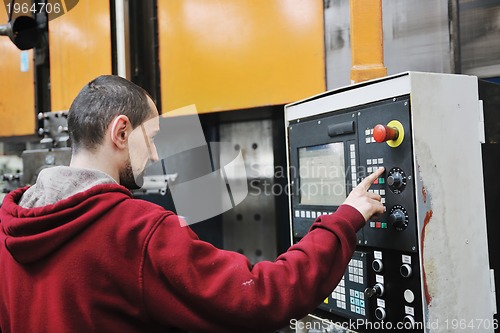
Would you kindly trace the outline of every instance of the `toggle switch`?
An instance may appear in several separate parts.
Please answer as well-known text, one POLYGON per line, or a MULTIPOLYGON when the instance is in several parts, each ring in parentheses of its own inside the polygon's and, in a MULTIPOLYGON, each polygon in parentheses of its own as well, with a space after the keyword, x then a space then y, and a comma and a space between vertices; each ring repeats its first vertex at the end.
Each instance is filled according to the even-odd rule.
POLYGON ((373 296, 382 296, 384 293, 384 288, 383 284, 379 283, 377 283, 371 288, 366 288, 364 292, 367 297, 370 298, 373 296))
POLYGON ((380 142, 378 143, 389 141, 394 141, 398 139, 399 135, 399 131, 396 127, 392 127, 385 125, 377 124, 374 128, 373 132, 373 136, 376 142, 380 142))

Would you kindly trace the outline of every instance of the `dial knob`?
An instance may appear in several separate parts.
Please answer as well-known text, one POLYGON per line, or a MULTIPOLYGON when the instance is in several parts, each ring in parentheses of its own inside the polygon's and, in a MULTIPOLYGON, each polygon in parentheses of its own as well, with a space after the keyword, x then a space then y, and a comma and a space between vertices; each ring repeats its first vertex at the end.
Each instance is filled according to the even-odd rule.
POLYGON ((387 184, 395 188, 400 188, 403 184, 403 176, 398 172, 396 172, 388 176, 387 180, 387 184))
POLYGON ((406 187, 407 185, 407 177, 405 173, 402 169, 398 167, 394 167, 388 172, 387 177, 387 184, 389 188, 393 193, 398 194, 402 193, 406 187))
POLYGON ((397 209, 393 209, 389 217, 389 221, 396 229, 396 230, 400 231, 404 230, 407 226, 408 223, 405 212, 401 209, 399 208, 395 208, 397 209))
POLYGON ((412 275, 412 269, 410 265, 408 264, 403 264, 400 268, 400 273, 403 277, 408 278, 412 275))
POLYGON ((386 313, 385 309, 381 307, 377 307, 375 310, 375 317, 379 320, 381 321, 385 319, 386 317, 386 313))
POLYGON ((379 259, 375 259, 372 263, 372 267, 375 272, 380 273, 383 269, 383 264, 381 260, 379 259))

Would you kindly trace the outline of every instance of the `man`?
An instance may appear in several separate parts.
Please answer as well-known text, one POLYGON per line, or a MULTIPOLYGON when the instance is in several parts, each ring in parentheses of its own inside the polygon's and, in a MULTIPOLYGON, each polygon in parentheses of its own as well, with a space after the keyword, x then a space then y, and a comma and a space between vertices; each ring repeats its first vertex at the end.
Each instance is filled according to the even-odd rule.
POLYGON ((71 166, 43 169, 33 187, 13 191, 5 198, 0 211, 0 324, 2 332, 180 332, 265 332, 287 326, 292 318, 301 318, 314 309, 338 284, 355 248, 355 234, 373 214, 384 212, 379 196, 366 190, 381 173, 382 169, 369 176, 355 188, 335 214, 319 216, 307 235, 274 262, 260 262, 252 267, 246 257, 237 253, 218 249, 198 239, 190 228, 180 224, 176 215, 149 202, 133 199, 125 186, 134 186, 134 180, 144 169, 148 160, 158 160, 153 138, 158 129, 154 119, 158 114, 155 105, 144 91, 127 80, 114 76, 101 76, 92 81, 82 89, 69 110, 68 123, 73 151, 71 166))

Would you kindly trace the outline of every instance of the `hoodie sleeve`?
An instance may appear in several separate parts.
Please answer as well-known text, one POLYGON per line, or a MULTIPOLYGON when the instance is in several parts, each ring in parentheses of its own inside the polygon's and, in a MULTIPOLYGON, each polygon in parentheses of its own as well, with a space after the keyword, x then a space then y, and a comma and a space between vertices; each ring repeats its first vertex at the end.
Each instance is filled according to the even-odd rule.
POLYGON ((308 234, 298 243, 293 245, 273 262, 263 261, 252 266, 245 256, 238 253, 218 249, 198 238, 190 228, 180 226, 177 215, 170 216, 157 226, 148 243, 145 253, 143 269, 143 298, 146 311, 153 320, 161 324, 194 332, 264 332, 288 326, 291 319, 300 319, 315 309, 335 287, 342 277, 356 245, 356 233, 365 223, 363 216, 353 207, 344 204, 332 215, 322 216, 316 220, 308 234))

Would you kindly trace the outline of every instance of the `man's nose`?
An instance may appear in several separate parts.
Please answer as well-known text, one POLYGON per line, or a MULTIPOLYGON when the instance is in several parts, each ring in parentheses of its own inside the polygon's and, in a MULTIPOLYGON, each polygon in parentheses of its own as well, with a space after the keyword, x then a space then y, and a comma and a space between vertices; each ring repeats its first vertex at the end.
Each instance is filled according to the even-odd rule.
POLYGON ((150 159, 153 162, 155 162, 159 161, 159 157, 157 149, 155 143, 154 145, 153 143, 152 148, 150 159))

